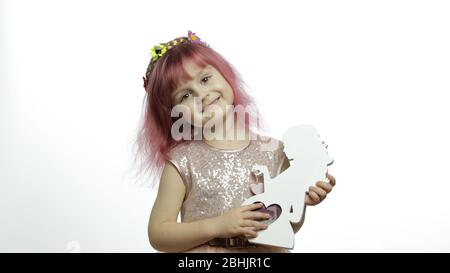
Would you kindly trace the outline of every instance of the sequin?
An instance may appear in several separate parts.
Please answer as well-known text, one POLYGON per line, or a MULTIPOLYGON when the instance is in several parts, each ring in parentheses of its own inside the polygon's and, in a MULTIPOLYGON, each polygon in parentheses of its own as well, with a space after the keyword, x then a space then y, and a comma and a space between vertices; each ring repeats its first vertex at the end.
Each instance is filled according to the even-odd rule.
POLYGON ((266 140, 258 139, 252 139, 247 147, 236 150, 224 150, 215 148, 199 140, 190 141, 178 145, 170 153, 170 160, 178 170, 186 188, 186 193, 181 210, 181 222, 189 222, 221 215, 232 208, 240 206, 245 200, 253 195, 250 187, 251 183, 260 183, 262 178, 255 175, 255 165, 266 165, 271 177, 278 175, 284 160, 288 160, 283 150, 284 146, 281 141, 275 140, 278 144, 273 150, 261 149, 266 140))

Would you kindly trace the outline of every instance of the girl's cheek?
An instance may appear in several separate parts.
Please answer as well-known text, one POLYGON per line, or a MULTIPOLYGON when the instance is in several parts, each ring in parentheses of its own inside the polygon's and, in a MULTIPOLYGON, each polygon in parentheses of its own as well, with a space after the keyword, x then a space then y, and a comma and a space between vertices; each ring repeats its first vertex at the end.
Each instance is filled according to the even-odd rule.
POLYGON ((229 105, 233 104, 234 100, 234 96, 232 88, 228 84, 221 90, 225 90, 221 92, 221 94, 225 102, 229 105))
POLYGON ((177 106, 181 107, 178 110, 183 112, 182 118, 184 121, 184 122, 194 125, 196 120, 201 120, 201 113, 197 113, 196 111, 199 111, 194 106, 193 104, 189 102, 186 102, 177 106))

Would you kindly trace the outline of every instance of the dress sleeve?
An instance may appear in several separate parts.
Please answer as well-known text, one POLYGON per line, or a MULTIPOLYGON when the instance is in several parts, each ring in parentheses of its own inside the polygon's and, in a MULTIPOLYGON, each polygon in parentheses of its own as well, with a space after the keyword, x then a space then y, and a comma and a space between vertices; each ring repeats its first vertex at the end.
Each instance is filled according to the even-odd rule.
POLYGON ((183 147, 182 146, 184 144, 180 144, 181 146, 177 146, 170 151, 168 161, 176 168, 181 177, 186 189, 184 200, 186 199, 191 189, 191 175, 189 158, 185 155, 190 154, 185 152, 183 147))

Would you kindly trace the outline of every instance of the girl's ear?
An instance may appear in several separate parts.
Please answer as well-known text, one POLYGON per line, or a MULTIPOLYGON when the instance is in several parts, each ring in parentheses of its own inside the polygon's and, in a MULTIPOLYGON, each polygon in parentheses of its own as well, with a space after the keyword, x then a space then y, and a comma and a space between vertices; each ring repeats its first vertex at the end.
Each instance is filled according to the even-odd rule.
POLYGON ((143 77, 143 86, 146 92, 147 92, 146 87, 147 89, 147 78, 145 77, 143 77))

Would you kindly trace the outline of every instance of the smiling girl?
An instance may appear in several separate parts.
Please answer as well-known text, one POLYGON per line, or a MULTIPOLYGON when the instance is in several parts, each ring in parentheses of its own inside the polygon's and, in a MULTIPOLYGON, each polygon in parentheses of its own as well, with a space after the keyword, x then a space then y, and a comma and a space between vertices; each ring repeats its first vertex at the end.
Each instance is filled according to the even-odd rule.
MULTIPOLYGON (((245 92, 242 87, 242 82, 233 67, 219 54, 203 42, 194 33, 189 32, 187 37, 177 38, 167 43, 159 44, 152 49, 152 58, 143 81, 146 93, 144 113, 142 126, 137 139, 139 150, 145 159, 143 167, 159 178, 159 189, 150 217, 148 228, 149 240, 154 249, 163 252, 290 252, 285 249, 276 247, 250 244, 247 239, 256 236, 258 231, 268 227, 260 221, 270 218, 268 214, 257 211, 262 204, 242 205, 243 201, 254 194, 249 186, 260 181, 254 171, 254 165, 266 165, 272 178, 289 167, 289 161, 283 151, 283 143, 270 137, 264 137, 254 132, 250 120, 258 120, 256 111, 245 112, 250 119, 241 119, 236 108, 247 109, 254 106, 252 99, 245 92), (205 137, 206 132, 213 132, 212 137, 205 137), (177 222, 177 217, 181 212, 181 222, 177 222), (266 146, 267 142, 277 144, 266 146)), ((310 189, 307 195, 297 197, 304 199, 307 205, 315 205, 321 202, 331 190, 335 183, 334 177, 327 175, 329 182, 319 181, 310 189)), ((298 231, 303 223, 303 219, 298 223, 292 223, 294 231, 298 231)))

